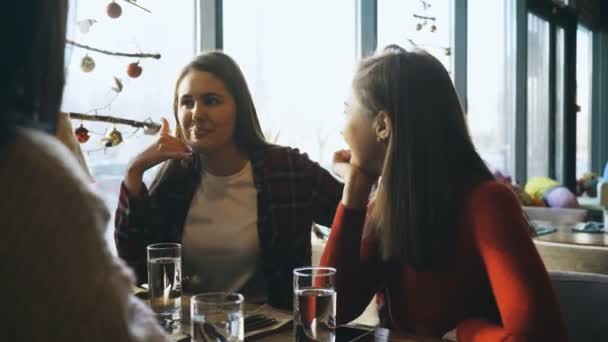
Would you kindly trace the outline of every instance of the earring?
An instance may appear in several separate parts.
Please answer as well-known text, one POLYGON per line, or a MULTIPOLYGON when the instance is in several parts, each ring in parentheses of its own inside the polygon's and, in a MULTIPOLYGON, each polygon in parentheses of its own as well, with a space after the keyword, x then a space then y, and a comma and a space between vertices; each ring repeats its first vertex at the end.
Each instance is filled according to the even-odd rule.
POLYGON ((382 141, 382 140, 378 135, 377 140, 378 143, 382 141))

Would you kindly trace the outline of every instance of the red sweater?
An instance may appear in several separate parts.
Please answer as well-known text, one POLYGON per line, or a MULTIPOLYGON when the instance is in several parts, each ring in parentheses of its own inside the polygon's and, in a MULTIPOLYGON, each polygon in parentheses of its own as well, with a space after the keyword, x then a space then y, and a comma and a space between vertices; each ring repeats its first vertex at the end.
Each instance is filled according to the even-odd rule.
POLYGON ((320 263, 337 268, 336 288, 338 295, 338 322, 347 322, 356 318, 365 308, 376 292, 384 292, 390 328, 438 338, 456 327, 459 341, 568 341, 567 333, 549 277, 529 234, 528 226, 518 201, 510 189, 494 181, 479 183, 466 197, 462 219, 458 224, 454 249, 445 272, 418 272, 410 267, 381 261, 376 241, 362 237, 367 210, 345 208, 340 204, 335 216, 330 237, 320 263))

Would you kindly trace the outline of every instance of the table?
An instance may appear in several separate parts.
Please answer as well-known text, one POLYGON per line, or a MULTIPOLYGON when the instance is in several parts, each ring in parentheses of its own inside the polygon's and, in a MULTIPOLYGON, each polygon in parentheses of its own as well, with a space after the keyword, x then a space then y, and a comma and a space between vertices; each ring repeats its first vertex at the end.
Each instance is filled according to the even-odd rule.
MULTIPOLYGON (((435 338, 423 337, 405 333, 398 333, 382 328, 377 328, 369 327, 371 331, 374 328, 374 336, 367 339, 361 339, 360 342, 440 342, 445 340, 435 338)), ((293 341, 293 329, 292 324, 288 324, 285 327, 264 336, 247 339, 247 341, 271 342, 276 342, 293 341)), ((174 342, 190 342, 189 336, 190 332, 190 327, 188 323, 184 323, 181 327, 181 331, 175 333, 171 336, 174 342)), ((260 305, 249 304, 245 304, 245 313, 255 310, 260 305)), ((189 307, 190 296, 184 295, 182 298, 183 307, 189 307)), ((181 317, 188 319, 184 310, 181 317)), ((145 300, 145 296, 142 296, 142 292, 139 292, 140 298, 145 300)))
MULTIPOLYGON (((417 336, 412 334, 400 333, 395 333, 383 328, 375 328, 373 336, 363 339, 357 341, 364 342, 445 342, 446 340, 441 339, 417 336)), ((293 341, 293 331, 291 325, 287 325, 285 328, 268 335, 261 337, 256 337, 248 339, 245 341, 268 342, 280 342, 293 341)), ((190 342, 190 338, 182 334, 176 334, 172 336, 175 342, 190 342)))
MULTIPOLYGON (((364 338, 356 341, 367 342, 440 342, 445 340, 432 338, 416 336, 417 335, 399 333, 399 334, 394 333, 387 329, 381 328, 376 328, 373 335, 368 338, 364 338)), ((278 342, 293 341, 293 332, 290 325, 289 328, 258 339, 252 339, 252 341, 267 342, 278 342)))
POLYGON ((572 226, 568 226, 564 227, 559 227, 557 232, 552 233, 535 237, 535 241, 542 241, 554 243, 558 243, 576 245, 587 246, 608 247, 608 234, 604 233, 593 233, 575 232, 571 231, 572 226))
POLYGON ((575 232, 571 231, 573 225, 564 225, 562 226, 557 226, 557 232, 535 237, 534 242, 547 270, 552 271, 582 272, 608 275, 608 234, 604 233, 593 233, 575 232))

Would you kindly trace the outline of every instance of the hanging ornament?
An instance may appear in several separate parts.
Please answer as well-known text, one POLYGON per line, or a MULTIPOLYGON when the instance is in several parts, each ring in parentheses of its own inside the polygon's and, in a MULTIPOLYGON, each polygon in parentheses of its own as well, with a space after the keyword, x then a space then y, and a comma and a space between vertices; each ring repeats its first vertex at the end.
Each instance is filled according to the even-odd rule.
POLYGON ((111 3, 107 5, 106 10, 107 13, 109 17, 115 19, 121 16, 122 12, 122 10, 121 6, 114 1, 111 2, 111 3))
POLYGON ((123 140, 122 134, 115 128, 113 128, 103 139, 102 137, 102 141, 105 142, 104 146, 107 147, 113 147, 119 145, 123 140))
POLYGON ((85 55, 81 61, 81 63, 80 67, 82 71, 87 73, 93 71, 95 68, 95 62, 88 54, 86 55, 85 55))
POLYGON ((77 24, 81 33, 84 34, 88 33, 92 25, 96 23, 97 21, 93 19, 85 19, 87 20, 78 21, 77 24))
POLYGON ((154 135, 160 131, 160 125, 154 123, 151 118, 147 118, 149 119, 144 120, 143 125, 144 123, 144 134, 149 135, 154 135))
POLYGON ((136 1, 137 0, 123 0, 129 4, 134 6, 149 13, 151 13, 151 11, 146 8, 142 7, 142 6, 137 4, 136 1))
POLYGON ((423 0, 420 0, 422 6, 424 11, 425 11, 429 8, 431 7, 431 3, 423 0))
POLYGON ((139 65, 139 62, 133 62, 135 63, 131 63, 128 65, 127 72, 128 76, 132 78, 137 78, 141 75, 142 71, 142 69, 139 65))
POLYGON ((86 128, 81 124, 78 128, 75 129, 75 134, 76 138, 79 142, 80 143, 85 143, 89 140, 90 136, 89 134, 89 130, 86 128))
POLYGON ((415 13, 414 12, 413 16, 418 22, 416 25, 416 29, 417 31, 421 31, 422 29, 430 24, 432 24, 429 28, 432 33, 436 30, 435 21, 436 23, 436 17, 432 16, 423 15, 415 13))
POLYGON ((123 84, 121 80, 115 76, 113 76, 114 83, 111 89, 117 93, 118 93, 122 92, 123 88, 123 84))

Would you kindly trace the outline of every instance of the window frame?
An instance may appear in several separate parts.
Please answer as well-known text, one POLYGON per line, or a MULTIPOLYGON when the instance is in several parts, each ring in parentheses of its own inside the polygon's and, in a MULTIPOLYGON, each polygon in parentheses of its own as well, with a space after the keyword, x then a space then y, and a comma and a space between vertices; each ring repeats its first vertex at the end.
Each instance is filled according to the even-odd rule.
POLYGON ((550 58, 549 93, 549 136, 549 169, 547 173, 549 177, 554 178, 574 192, 576 185, 576 52, 577 15, 575 7, 570 6, 560 7, 549 1, 541 0, 528 0, 527 5, 527 12, 538 16, 549 22, 550 28, 550 46, 549 54, 550 58), (563 66, 564 94, 557 94, 556 85, 556 66, 557 40, 557 28, 562 28, 564 32, 564 61, 563 66), (563 104, 563 118, 557 118, 557 112, 556 101, 560 96, 564 99, 563 104), (557 127, 561 124, 563 132, 557 132, 557 127), (562 146, 557 146, 558 139, 562 141, 562 146), (560 158, 563 165, 557 165, 560 158), (558 133, 563 135, 558 137, 558 133))
MULTIPOLYGON (((592 43, 593 47, 592 60, 593 79, 592 80, 592 100, 591 123, 591 148, 591 166, 593 171, 601 175, 608 160, 608 27, 601 31, 592 31, 592 43)), ((604 3, 605 7, 603 11, 608 13, 608 3, 604 3)))
POLYGON ((198 0, 196 3, 195 15, 196 39, 195 45, 198 53, 214 50, 221 50, 223 47, 223 0, 198 0))

